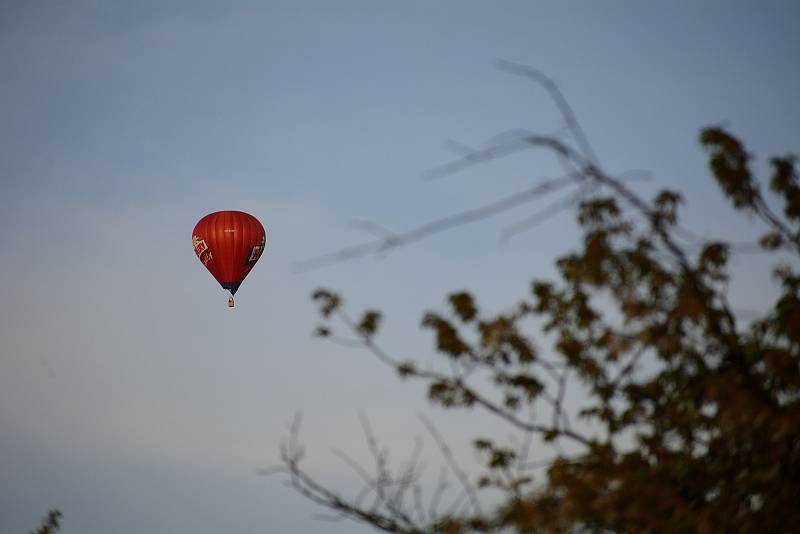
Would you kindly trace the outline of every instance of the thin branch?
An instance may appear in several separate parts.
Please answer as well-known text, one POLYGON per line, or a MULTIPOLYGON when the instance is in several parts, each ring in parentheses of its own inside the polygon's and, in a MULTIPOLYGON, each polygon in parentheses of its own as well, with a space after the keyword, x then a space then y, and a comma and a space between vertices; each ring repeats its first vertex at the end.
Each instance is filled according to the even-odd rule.
POLYGON ((474 488, 470 483, 465 473, 459 466, 453 455, 451 450, 442 436, 430 421, 421 414, 418 414, 418 416, 437 444, 450 469, 459 481, 469 498, 472 507, 475 513, 479 515, 483 515, 479 501, 474 488))
POLYGON ((443 466, 440 471, 439 482, 431 498, 428 513, 429 518, 432 520, 438 516, 438 506, 441 499, 449 486, 447 479, 447 469, 443 466))
POLYGON ((290 427, 290 435, 281 445, 281 457, 290 476, 289 484, 297 491, 313 502, 342 513, 351 518, 362 521, 384 531, 399 534, 422 534, 429 529, 410 524, 403 524, 395 517, 391 517, 374 510, 370 511, 361 508, 360 501, 354 502, 346 500, 317 482, 301 469, 299 464, 303 456, 303 450, 299 446, 298 438, 300 423, 300 417, 296 416, 290 427))
POLYGON ((530 66, 499 59, 496 66, 501 70, 531 79, 545 89, 558 108, 569 130, 578 144, 584 156, 595 166, 599 166, 599 161, 586 136, 572 108, 555 82, 540 71, 530 66))
POLYGON ((359 219, 350 220, 350 227, 354 229, 364 231, 377 237, 386 239, 396 237, 395 233, 372 221, 359 219))
POLYGON ((423 449, 423 442, 418 436, 415 440, 415 446, 410 456, 405 468, 400 474, 395 481, 397 488, 394 493, 389 497, 396 507, 402 509, 404 505, 405 494, 408 489, 413 487, 418 479, 420 470, 419 465, 419 459, 423 449))
POLYGON ((391 485, 391 477, 388 470, 386 460, 386 451, 381 449, 374 434, 367 418, 362 414, 360 414, 360 419, 367 443, 375 461, 376 469, 376 478, 374 481, 374 488, 380 500, 389 512, 408 525, 414 525, 413 519, 405 512, 391 499, 385 493, 387 486, 391 485))
MULTIPOLYGON (((463 381, 444 374, 429 370, 422 370, 415 368, 409 368, 393 358, 380 347, 371 337, 362 335, 363 346, 371 351, 376 358, 383 363, 390 366, 399 371, 403 368, 403 374, 407 376, 436 381, 445 381, 450 382, 461 390, 471 401, 503 419, 521 430, 532 431, 541 434, 551 434, 555 433, 556 437, 567 437, 587 447, 591 446, 592 440, 581 435, 570 429, 549 427, 542 425, 534 425, 520 419, 513 413, 506 410, 466 385, 463 381)), ((342 310, 337 309, 337 315, 354 333, 359 334, 360 332, 355 322, 342 310)))
POLYGON ((425 511, 422 502, 422 487, 418 484, 413 484, 413 499, 415 510, 417 514, 418 520, 421 522, 425 522, 428 520, 425 514, 425 511))
POLYGON ((566 391, 566 385, 570 369, 565 369, 558 381, 558 391, 553 411, 553 427, 570 429, 570 424, 563 406, 564 399, 566 391))
POLYGON ((462 491, 460 495, 456 497, 456 498, 451 505, 444 515, 446 517, 451 517, 457 514, 460 508, 469 504, 467 500, 468 495, 466 491, 462 491))
POLYGON ((566 209, 575 205, 583 196, 583 192, 579 191, 560 198, 531 215, 505 228, 502 233, 500 239, 501 244, 505 244, 513 237, 518 234, 531 229, 536 226, 548 220, 566 209))
POLYGON ((474 209, 465 210, 449 216, 429 222, 406 232, 383 238, 373 240, 357 245, 341 249, 335 252, 300 262, 295 265, 295 271, 306 271, 368 255, 387 251, 449 229, 485 219, 532 201, 546 194, 573 184, 578 180, 578 176, 569 174, 551 180, 547 180, 539 184, 474 209))
MULTIPOLYGON (((494 160, 526 149, 524 138, 532 132, 524 129, 513 129, 500 134, 493 139, 509 137, 501 142, 490 143, 488 147, 480 149, 471 149, 465 145, 460 145, 457 151, 461 157, 428 170, 424 175, 427 180, 431 180, 457 173, 459 171, 477 164, 494 160)), ((454 141, 447 144, 452 147, 454 141)))
POLYGON ((335 335, 329 334, 324 337, 330 341, 338 345, 349 348, 360 348, 363 344, 359 340, 355 340, 341 337, 335 335))
POLYGON ((334 448, 330 451, 340 459, 349 467, 367 484, 374 489, 375 484, 375 480, 371 478, 368 472, 361 465, 338 448, 334 448))
POLYGON ((790 229, 769 207, 758 189, 756 195, 756 210, 760 217, 769 225, 776 229, 784 238, 790 242, 797 252, 800 252, 800 235, 790 229))
POLYGON ((462 156, 467 156, 476 152, 477 150, 461 142, 452 139, 448 139, 445 143, 445 149, 449 150, 453 152, 462 156))

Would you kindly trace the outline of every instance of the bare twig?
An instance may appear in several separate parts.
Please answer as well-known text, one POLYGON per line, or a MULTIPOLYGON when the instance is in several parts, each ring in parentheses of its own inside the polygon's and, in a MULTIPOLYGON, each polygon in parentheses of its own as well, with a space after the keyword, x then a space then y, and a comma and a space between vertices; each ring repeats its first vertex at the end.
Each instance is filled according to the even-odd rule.
POLYGON ((396 234, 373 221, 359 219, 355 219, 349 222, 352 229, 364 231, 380 238, 389 238, 396 237, 396 234))
POLYGON ((451 450, 442 436, 431 422, 421 414, 417 415, 437 444, 451 471, 458 480, 469 498, 473 511, 479 515, 483 514, 481 508, 480 502, 477 497, 475 489, 468 479, 466 474, 460 467, 454 457, 451 450))
POLYGON ((584 156, 595 166, 599 166, 599 161, 571 107, 556 83, 537 69, 530 66, 499 59, 497 63, 498 68, 504 71, 529 78, 545 89, 559 110, 569 130, 578 144, 584 156))
POLYGON ((494 160, 526 149, 524 138, 533 132, 523 129, 513 129, 502 133, 494 137, 494 142, 490 143, 488 147, 479 149, 473 149, 462 144, 457 144, 452 141, 448 143, 448 147, 459 146, 458 150, 455 150, 461 157, 430 169, 425 174, 426 179, 431 180, 454 174, 459 171, 477 164, 494 160))
POLYGON ((364 256, 388 251, 397 247, 417 241, 429 236, 449 229, 485 219, 534 200, 544 195, 575 183, 578 177, 570 174, 549 180, 477 208, 463 211, 419 226, 409 231, 369 241, 362 244, 344 248, 330 254, 324 255, 297 263, 295 267, 297 271, 306 271, 364 256))
POLYGON ((404 519, 389 510, 390 515, 382 513, 378 510, 368 510, 362 507, 360 503, 363 498, 363 491, 355 501, 350 501, 321 485, 301 469, 300 465, 303 455, 303 451, 298 442, 300 422, 300 417, 296 416, 291 424, 289 437, 281 444, 281 457, 284 463, 286 471, 290 477, 289 484, 302 495, 314 502, 330 509, 335 510, 348 517, 365 522, 381 530, 402 534, 422 534, 428 530, 404 519))
POLYGON ((583 196, 583 191, 577 191, 558 199, 554 202, 549 204, 542 209, 527 217, 505 228, 501 234, 500 241, 503 244, 507 243, 511 238, 518 234, 531 229, 565 210, 577 204, 583 196))
POLYGON ((378 360, 407 376, 434 381, 443 381, 451 384, 459 389, 475 404, 522 430, 555 437, 565 437, 588 447, 592 445, 592 439, 583 436, 569 428, 555 428, 544 425, 531 424, 521 419, 515 414, 490 400, 460 379, 431 370, 421 370, 415 367, 410 368, 392 357, 376 343, 372 337, 364 336, 359 330, 357 325, 344 311, 337 309, 335 314, 356 334, 362 336, 363 347, 369 349, 378 360))
POLYGON ((432 495, 428 512, 428 516, 432 519, 438 516, 438 506, 442 497, 448 488, 449 486, 447 475, 447 468, 443 466, 440 471, 439 481, 432 495))

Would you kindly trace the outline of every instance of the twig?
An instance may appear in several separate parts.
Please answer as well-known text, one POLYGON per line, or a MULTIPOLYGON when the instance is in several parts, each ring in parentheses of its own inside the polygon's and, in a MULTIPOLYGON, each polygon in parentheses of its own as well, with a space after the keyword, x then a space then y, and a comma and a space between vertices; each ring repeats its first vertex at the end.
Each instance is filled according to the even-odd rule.
POLYGON ((467 210, 424 224, 406 232, 383 238, 373 240, 357 245, 341 249, 335 252, 300 262, 295 265, 295 271, 306 271, 368 255, 387 251, 449 229, 485 219, 532 201, 547 193, 552 192, 572 184, 579 178, 575 175, 569 174, 536 185, 477 208, 467 210))
POLYGON ((499 59, 497 65, 499 69, 514 74, 526 77, 534 81, 546 90, 558 108, 569 129, 584 155, 594 166, 599 166, 599 161, 571 107, 556 83, 537 69, 530 66, 499 59))
POLYGON ((481 506, 476 494, 465 473, 459 466, 446 442, 430 421, 421 414, 417 414, 437 444, 450 469, 459 481, 470 500, 473 511, 479 515, 482 515, 481 506))

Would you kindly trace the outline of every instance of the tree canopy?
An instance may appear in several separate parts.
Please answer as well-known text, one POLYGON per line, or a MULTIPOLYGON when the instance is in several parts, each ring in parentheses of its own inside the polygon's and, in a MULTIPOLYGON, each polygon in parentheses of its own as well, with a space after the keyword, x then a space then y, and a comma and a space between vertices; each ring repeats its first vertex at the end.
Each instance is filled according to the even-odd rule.
MULTIPOLYGON (((800 185, 794 156, 772 157, 768 193, 752 170, 752 158, 741 141, 723 127, 703 128, 698 141, 708 154, 710 174, 734 209, 765 227, 762 239, 750 247, 774 258, 773 278, 780 292, 772 307, 747 322, 738 317, 728 301, 731 257, 749 245, 703 240, 679 223, 680 192, 664 189, 648 200, 601 167, 559 89, 536 70, 505 65, 543 85, 564 115, 572 140, 517 131, 486 151, 476 151, 442 169, 446 172, 522 149, 542 149, 558 155, 565 167, 565 176, 533 186, 540 195, 562 182, 576 189, 571 199, 582 234, 581 248, 557 258, 558 280, 533 280, 529 292, 504 313, 486 315, 470 291, 455 291, 447 296, 448 309, 427 312, 420 323, 430 332, 439 355, 451 364, 448 372, 425 369, 415 361, 395 359, 378 341, 382 314, 374 310, 351 316, 337 293, 322 288, 313 294, 323 318, 315 333, 326 339, 344 339, 368 350, 406 379, 425 381, 430 403, 499 419, 545 444, 569 443, 571 453, 559 453, 546 463, 544 479, 536 479, 523 450, 476 435, 474 446, 486 463, 482 473, 467 474, 453 461, 445 439, 431 426, 430 431, 463 488, 463 505, 439 515, 430 514, 421 494, 415 461, 393 472, 378 447, 371 447, 377 461, 374 473, 355 465, 364 480, 363 493, 350 499, 316 481, 302 466, 303 453, 295 428, 283 447, 284 470, 297 491, 325 507, 388 532, 789 532, 800 526, 800 271, 800 185), (484 487, 501 491, 502 503, 489 509, 480 502, 484 487), (578 389, 583 406, 573 412, 563 403, 568 388, 578 389)), ((403 244, 414 231, 324 258, 323 264, 403 244)), ((491 205, 472 215, 472 219, 491 214, 491 205)), ((375 442, 367 425, 368 442, 375 442)))

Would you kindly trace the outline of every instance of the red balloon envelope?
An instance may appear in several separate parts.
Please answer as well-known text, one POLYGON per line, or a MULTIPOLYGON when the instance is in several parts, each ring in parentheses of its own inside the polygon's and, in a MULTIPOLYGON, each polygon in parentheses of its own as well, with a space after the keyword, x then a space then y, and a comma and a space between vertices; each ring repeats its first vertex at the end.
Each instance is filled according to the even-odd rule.
POLYGON ((221 285, 225 289, 234 295, 243 281, 262 254, 266 241, 265 230, 259 221, 251 215, 240 211, 218 211, 205 216, 196 225, 193 231, 192 242, 196 255, 221 285))

